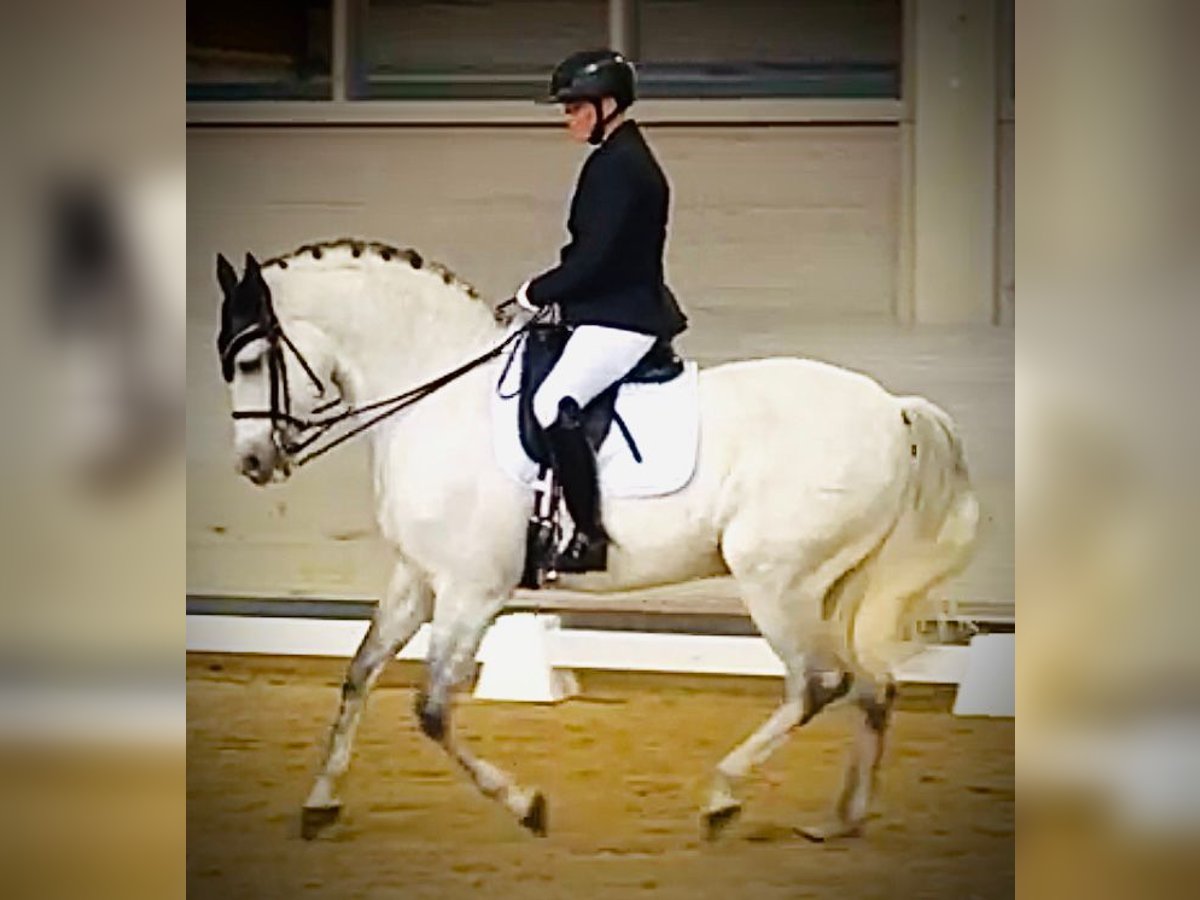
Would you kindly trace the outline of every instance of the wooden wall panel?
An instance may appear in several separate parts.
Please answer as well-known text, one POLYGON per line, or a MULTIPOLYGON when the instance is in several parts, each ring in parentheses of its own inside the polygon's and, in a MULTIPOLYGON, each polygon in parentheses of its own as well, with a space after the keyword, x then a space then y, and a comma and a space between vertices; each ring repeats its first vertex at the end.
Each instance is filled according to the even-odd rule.
MULTIPOLYGON (((353 446, 321 461, 282 488, 256 489, 233 473, 226 402, 214 351, 218 295, 212 271, 217 250, 237 259, 248 248, 265 257, 314 239, 354 234, 412 247, 451 266, 494 300, 508 296, 522 279, 551 263, 561 242, 567 197, 583 154, 554 131, 536 128, 194 128, 189 130, 188 329, 189 418, 188 589, 194 593, 342 596, 375 596, 385 583, 389 554, 374 535, 365 450, 353 446)), ((982 327, 902 328, 894 323, 900 154, 895 126, 817 127, 660 127, 649 134, 675 186, 668 274, 693 320, 681 346, 703 363, 772 354, 812 355, 867 371, 898 392, 924 393, 948 408, 961 422, 989 514, 991 538, 977 563, 952 590, 965 599, 1012 603, 1012 395, 1011 330, 982 327)))

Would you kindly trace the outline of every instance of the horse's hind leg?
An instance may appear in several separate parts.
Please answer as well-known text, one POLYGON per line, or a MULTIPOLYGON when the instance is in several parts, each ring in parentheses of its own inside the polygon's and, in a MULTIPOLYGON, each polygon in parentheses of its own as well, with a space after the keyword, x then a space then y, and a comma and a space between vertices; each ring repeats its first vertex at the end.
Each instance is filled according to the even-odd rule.
POLYGON ((337 795, 337 788, 349 765, 353 741, 368 694, 387 663, 429 617, 431 593, 424 579, 403 563, 398 563, 384 597, 376 610, 371 624, 347 670, 337 714, 331 729, 322 765, 303 808, 301 829, 304 839, 311 839, 338 817, 342 805, 337 795))
POLYGON ((506 772, 484 759, 477 757, 455 738, 450 727, 451 700, 454 689, 468 677, 485 630, 504 603, 496 594, 467 587, 452 586, 439 591, 432 625, 433 631, 428 659, 426 689, 418 696, 416 712, 423 732, 442 746, 448 754, 470 777, 475 785, 486 797, 498 801, 516 817, 521 825, 540 836, 546 834, 546 802, 540 792, 522 787, 506 772))
POLYGON ((733 793, 734 786, 781 747, 794 729, 808 722, 828 704, 846 694, 852 679, 820 638, 822 600, 833 576, 819 569, 807 578, 797 579, 794 569, 772 571, 759 567, 739 581, 746 604, 758 628, 784 664, 786 672, 784 701, 764 724, 718 764, 703 817, 707 837, 712 840, 740 813, 741 805, 733 793))
MULTIPOLYGON (((904 529, 902 522, 866 565, 860 568, 857 582, 842 586, 836 603, 842 609, 843 623, 849 622, 847 647, 856 677, 856 701, 863 715, 855 739, 844 785, 831 824, 801 831, 815 841, 859 832, 866 820, 895 699, 894 667, 904 654, 896 635, 912 607, 935 584, 953 572, 962 563, 962 543, 930 544, 918 534, 904 529)), ((974 527, 971 520, 965 527, 974 527)))
POLYGON ((857 834, 866 820, 884 746, 884 740, 895 697, 895 684, 890 680, 880 683, 860 679, 856 702, 864 714, 857 733, 842 792, 836 807, 836 818, 831 824, 801 829, 801 833, 815 841, 823 841, 831 838, 857 834))

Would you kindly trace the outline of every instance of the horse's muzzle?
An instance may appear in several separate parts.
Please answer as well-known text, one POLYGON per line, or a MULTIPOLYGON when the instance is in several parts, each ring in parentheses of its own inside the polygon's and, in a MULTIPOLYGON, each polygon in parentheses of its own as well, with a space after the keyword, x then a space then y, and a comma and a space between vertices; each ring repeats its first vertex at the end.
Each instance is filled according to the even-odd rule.
POLYGON ((258 486, 264 486, 271 480, 274 468, 274 460, 257 452, 249 452, 240 457, 240 472, 258 486))

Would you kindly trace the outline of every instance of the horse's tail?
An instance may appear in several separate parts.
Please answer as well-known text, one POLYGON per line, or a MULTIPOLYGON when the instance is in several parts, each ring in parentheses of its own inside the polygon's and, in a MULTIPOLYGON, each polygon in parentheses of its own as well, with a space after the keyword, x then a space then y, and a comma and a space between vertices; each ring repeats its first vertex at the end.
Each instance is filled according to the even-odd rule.
POLYGON ((851 593, 836 604, 843 607, 844 636, 852 661, 876 677, 886 676, 909 650, 902 641, 902 629, 930 588, 964 568, 975 541, 980 514, 978 502, 971 487, 963 446, 952 420, 944 410, 920 397, 899 398, 900 414, 908 430, 911 457, 906 488, 894 525, 878 546, 844 579, 838 590, 851 593))
POLYGON ((932 540, 948 552, 958 551, 964 558, 975 541, 979 517, 978 502, 971 487, 963 445, 953 421, 947 413, 935 404, 921 397, 901 398, 902 416, 909 427, 915 463, 910 483, 912 511, 920 525, 922 536, 932 540))

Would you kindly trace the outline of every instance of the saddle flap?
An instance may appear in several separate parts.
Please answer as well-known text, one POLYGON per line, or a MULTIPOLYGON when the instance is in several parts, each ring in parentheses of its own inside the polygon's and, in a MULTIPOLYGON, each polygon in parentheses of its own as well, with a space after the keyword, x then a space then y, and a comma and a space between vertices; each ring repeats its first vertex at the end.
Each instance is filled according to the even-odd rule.
POLYGON ((545 325, 535 325, 529 329, 518 351, 522 353, 519 389, 519 429, 521 442, 529 457, 541 465, 549 465, 549 450, 543 431, 537 421, 533 409, 533 396, 563 352, 569 333, 561 327, 545 325))
MULTIPOLYGON (((699 373, 696 364, 685 360, 683 375, 661 384, 623 384, 617 393, 612 428, 600 447, 597 458, 602 495, 616 497, 650 497, 667 495, 680 489, 690 481, 699 456, 699 373), (634 439, 641 453, 634 453, 634 439)), ((519 382, 522 351, 518 343, 506 363, 491 401, 492 432, 496 461, 502 471, 516 483, 536 491, 545 473, 523 444, 519 382)))
MULTIPOLYGON (((550 465, 549 446, 533 412, 533 396, 562 354, 570 335, 570 330, 560 325, 536 325, 528 331, 522 351, 519 408, 519 432, 522 445, 529 458, 541 465, 550 465)), ((622 383, 663 383, 678 377, 684 370, 683 362, 675 353, 669 341, 658 341, 628 374, 592 400, 582 411, 585 435, 593 450, 600 449, 615 419, 617 398, 622 383)))

